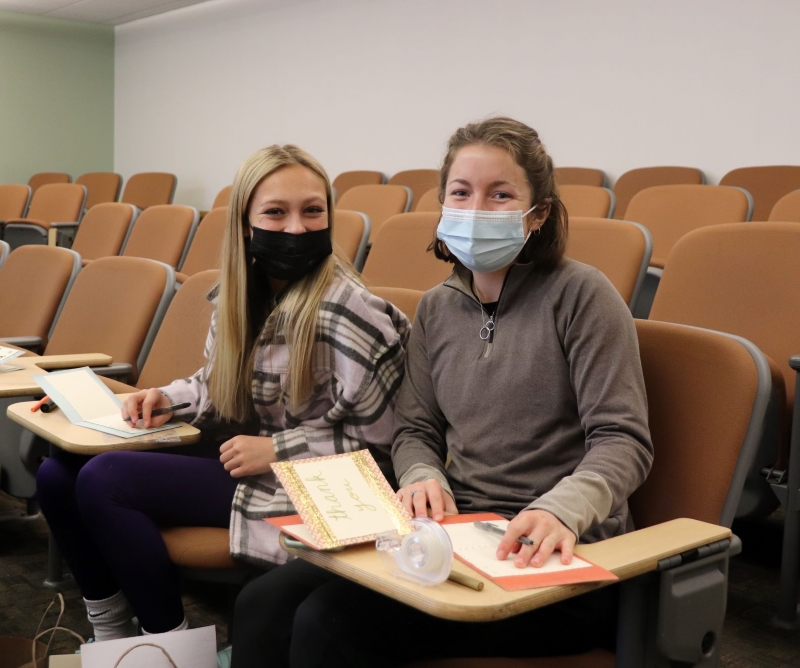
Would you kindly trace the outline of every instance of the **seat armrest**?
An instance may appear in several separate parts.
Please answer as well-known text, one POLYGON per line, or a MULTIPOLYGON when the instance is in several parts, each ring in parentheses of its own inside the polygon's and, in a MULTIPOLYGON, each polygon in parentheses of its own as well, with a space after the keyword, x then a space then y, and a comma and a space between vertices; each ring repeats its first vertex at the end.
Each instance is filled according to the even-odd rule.
POLYGON ((6 225, 27 224, 33 225, 45 229, 49 229, 50 225, 51 224, 44 220, 29 218, 18 218, 14 219, 9 219, 5 221, 6 225))
POLYGON ((81 224, 77 222, 55 222, 51 223, 51 227, 59 229, 63 229, 76 228, 81 224))
POLYGON ((4 337, 0 338, 0 344, 9 344, 21 348, 36 352, 42 348, 43 341, 41 337, 33 336, 18 336, 16 337, 4 337))
POLYGON ((96 367, 92 369, 98 376, 108 377, 118 379, 126 379, 133 371, 132 365, 128 363, 114 363, 107 366, 96 367))
POLYGON ((797 356, 792 356, 789 360, 789 364, 792 369, 800 373, 800 355, 795 355, 797 356))

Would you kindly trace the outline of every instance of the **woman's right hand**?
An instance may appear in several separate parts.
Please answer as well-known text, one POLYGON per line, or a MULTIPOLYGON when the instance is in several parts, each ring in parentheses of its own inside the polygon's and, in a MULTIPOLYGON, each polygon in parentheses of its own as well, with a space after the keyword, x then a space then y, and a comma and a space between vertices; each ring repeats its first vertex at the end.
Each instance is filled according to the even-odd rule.
POLYGON ((412 517, 428 517, 427 507, 431 507, 431 517, 436 521, 441 521, 444 517, 444 513, 459 514, 453 498, 441 486, 437 479, 429 479, 423 482, 414 483, 398 490, 397 496, 412 517))
POLYGON ((152 388, 131 394, 124 400, 121 410, 122 418, 132 426, 147 429, 161 426, 171 419, 172 413, 151 417, 151 411, 157 408, 163 408, 171 405, 170 400, 159 389, 152 388), (141 424, 137 419, 128 420, 131 416, 142 415, 141 424))

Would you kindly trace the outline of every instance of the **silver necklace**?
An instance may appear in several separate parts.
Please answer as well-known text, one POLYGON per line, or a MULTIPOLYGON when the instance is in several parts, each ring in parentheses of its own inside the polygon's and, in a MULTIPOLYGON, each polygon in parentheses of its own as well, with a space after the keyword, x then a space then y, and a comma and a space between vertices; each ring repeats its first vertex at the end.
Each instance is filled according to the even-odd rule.
POLYGON ((489 315, 487 320, 486 313, 481 302, 480 306, 482 317, 485 321, 479 332, 480 339, 485 341, 490 338, 495 328, 494 315, 489 315))

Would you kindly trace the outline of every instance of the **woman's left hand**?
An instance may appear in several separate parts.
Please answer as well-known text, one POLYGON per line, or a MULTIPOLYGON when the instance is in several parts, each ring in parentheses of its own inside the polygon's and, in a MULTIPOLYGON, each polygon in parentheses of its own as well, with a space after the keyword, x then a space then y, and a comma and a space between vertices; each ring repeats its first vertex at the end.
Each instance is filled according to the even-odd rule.
POLYGON ((536 509, 521 512, 510 522, 497 550, 497 558, 504 561, 510 553, 518 552, 514 562, 516 567, 522 568, 529 564, 535 567, 542 566, 555 549, 561 552, 561 563, 566 564, 571 563, 576 537, 555 515, 544 510, 536 509), (522 536, 527 536, 533 541, 534 545, 524 545, 515 540, 522 536))
POLYGON ((224 465, 225 470, 230 472, 231 476, 235 478, 246 476, 262 474, 270 471, 273 463, 277 461, 272 438, 239 435, 223 443, 220 449, 221 454, 220 460, 224 465))

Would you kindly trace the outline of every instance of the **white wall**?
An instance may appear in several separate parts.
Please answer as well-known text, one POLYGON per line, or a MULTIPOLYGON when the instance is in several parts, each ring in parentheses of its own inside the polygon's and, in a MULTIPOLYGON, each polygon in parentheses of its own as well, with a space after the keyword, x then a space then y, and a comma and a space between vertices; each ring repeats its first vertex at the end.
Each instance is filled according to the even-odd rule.
POLYGON ((231 181, 238 165, 252 150, 271 143, 296 142, 320 159, 332 176, 349 169, 379 169, 389 174, 407 168, 437 166, 448 135, 460 124, 498 112, 514 116, 537 128, 558 164, 605 168, 612 180, 631 167, 678 163, 703 168, 712 184, 733 167, 760 164, 800 164, 800 38, 800 3, 795 0, 672 0, 668 2, 569 0, 217 0, 116 28, 115 165, 125 177, 137 171, 168 170, 180 176, 176 201, 207 208, 217 190, 231 181))

